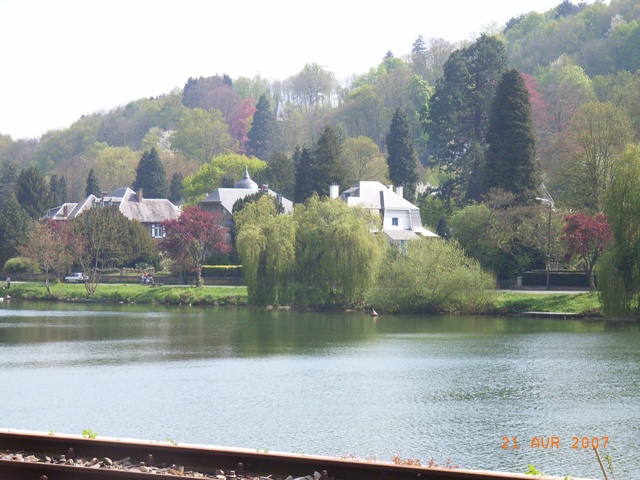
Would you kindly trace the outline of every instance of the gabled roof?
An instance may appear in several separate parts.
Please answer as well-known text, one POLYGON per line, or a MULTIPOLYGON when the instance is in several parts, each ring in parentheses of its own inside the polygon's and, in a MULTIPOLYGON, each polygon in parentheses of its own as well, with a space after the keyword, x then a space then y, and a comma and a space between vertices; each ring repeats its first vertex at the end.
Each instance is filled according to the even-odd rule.
POLYGON ((379 212, 383 218, 402 212, 408 216, 410 228, 394 227, 385 226, 382 231, 393 240, 406 240, 416 238, 420 235, 427 237, 438 237, 438 235, 423 227, 420 215, 419 208, 404 198, 398 193, 393 191, 393 186, 387 186, 377 181, 360 181, 357 185, 344 191, 340 196, 349 206, 360 207, 379 212))
MULTIPOLYGON (((210 194, 198 204, 220 204, 230 215, 233 210, 233 206, 237 200, 242 199, 249 195, 255 194, 262 190, 239 188, 219 188, 210 194)), ((266 193, 271 196, 281 199, 281 204, 286 214, 293 208, 293 202, 270 189, 266 189, 266 193)))
POLYGON ((358 185, 344 191, 340 196, 351 206, 358 206, 380 210, 385 209, 416 209, 419 208, 393 191, 392 186, 386 186, 377 181, 360 181, 358 185))
POLYGON ((285 212, 288 213, 293 207, 293 202, 264 186, 261 190, 255 182, 250 178, 247 167, 242 178, 233 188, 219 188, 205 197, 199 204, 220 204, 229 214, 233 214, 233 206, 237 200, 242 199, 249 195, 264 191, 269 195, 278 198, 285 212))
POLYGON ((47 213, 46 217, 56 220, 65 220, 74 218, 86 210, 94 207, 116 205, 125 217, 136 220, 142 223, 160 223, 166 220, 177 219, 182 211, 167 199, 147 199, 143 197, 140 202, 137 193, 127 187, 123 187, 115 190, 112 195, 99 198, 91 194, 79 203, 66 203, 61 206, 50 209, 47 213))

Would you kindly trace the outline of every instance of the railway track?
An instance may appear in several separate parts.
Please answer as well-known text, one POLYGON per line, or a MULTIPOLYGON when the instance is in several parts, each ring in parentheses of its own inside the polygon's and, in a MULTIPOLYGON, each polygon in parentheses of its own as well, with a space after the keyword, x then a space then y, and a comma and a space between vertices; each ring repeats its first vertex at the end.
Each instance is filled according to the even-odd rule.
POLYGON ((422 480, 502 480, 531 478, 524 475, 450 469, 430 468, 348 460, 325 457, 255 452, 247 450, 219 448, 191 445, 177 445, 144 441, 121 441, 117 439, 90 439, 69 435, 49 435, 34 433, 0 431, 0 480, 76 480, 99 479, 139 479, 152 480, 156 478, 214 478, 220 480, 248 479, 283 480, 401 480, 417 479, 422 480))

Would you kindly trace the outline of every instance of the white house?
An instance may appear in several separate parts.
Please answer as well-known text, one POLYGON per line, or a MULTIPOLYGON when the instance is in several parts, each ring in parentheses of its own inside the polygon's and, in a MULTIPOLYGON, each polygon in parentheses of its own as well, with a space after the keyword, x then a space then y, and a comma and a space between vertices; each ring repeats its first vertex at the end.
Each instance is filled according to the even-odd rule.
POLYGON ((403 198, 403 187, 396 187, 395 192, 392 185, 387 186, 377 181, 360 181, 357 185, 346 190, 339 194, 339 185, 330 185, 330 197, 335 199, 339 197, 350 206, 359 207, 369 209, 371 213, 380 215, 382 222, 382 232, 386 235, 389 242, 393 244, 400 245, 407 241, 423 237, 438 237, 438 235, 423 227, 420 215, 419 208, 407 200, 403 198))

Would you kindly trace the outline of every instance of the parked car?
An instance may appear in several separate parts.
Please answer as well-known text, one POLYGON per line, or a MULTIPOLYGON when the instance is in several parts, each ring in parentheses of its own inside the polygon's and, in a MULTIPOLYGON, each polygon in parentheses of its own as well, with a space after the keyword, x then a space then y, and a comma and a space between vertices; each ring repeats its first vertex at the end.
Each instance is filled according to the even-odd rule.
POLYGON ((73 273, 73 274, 64 278, 65 283, 83 283, 86 281, 86 277, 83 273, 77 272, 78 273, 73 273))

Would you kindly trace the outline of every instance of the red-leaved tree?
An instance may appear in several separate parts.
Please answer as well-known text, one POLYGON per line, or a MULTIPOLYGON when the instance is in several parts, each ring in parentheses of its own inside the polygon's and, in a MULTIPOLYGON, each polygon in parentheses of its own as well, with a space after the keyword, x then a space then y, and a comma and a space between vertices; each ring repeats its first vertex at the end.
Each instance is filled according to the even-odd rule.
POLYGON ((604 251, 607 245, 612 239, 612 232, 606 218, 606 214, 598 214, 593 217, 581 212, 565 216, 565 224, 562 239, 567 245, 567 251, 564 260, 569 261, 577 255, 582 261, 584 270, 588 277, 590 288, 595 290, 595 283, 593 274, 594 266, 604 251))
POLYGON ((228 240, 228 229, 222 225, 223 220, 221 214, 207 212, 195 207, 186 207, 178 219, 165 221, 163 225, 167 236, 160 243, 159 248, 167 253, 174 262, 187 266, 196 273, 197 279, 196 286, 201 286, 201 268, 207 256, 216 251, 226 254, 232 250, 228 240))

